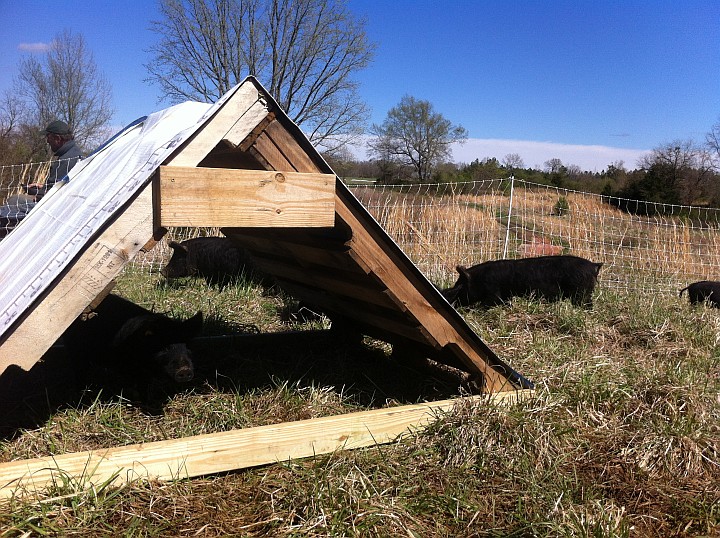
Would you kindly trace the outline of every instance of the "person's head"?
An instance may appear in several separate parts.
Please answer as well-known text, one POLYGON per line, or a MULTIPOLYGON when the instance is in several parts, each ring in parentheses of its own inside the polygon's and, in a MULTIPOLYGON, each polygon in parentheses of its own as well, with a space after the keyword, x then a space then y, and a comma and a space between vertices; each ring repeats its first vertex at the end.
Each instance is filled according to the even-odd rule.
POLYGON ((61 147, 69 140, 73 139, 73 134, 67 123, 57 120, 50 123, 43 132, 46 136, 46 140, 53 152, 57 151, 61 147))

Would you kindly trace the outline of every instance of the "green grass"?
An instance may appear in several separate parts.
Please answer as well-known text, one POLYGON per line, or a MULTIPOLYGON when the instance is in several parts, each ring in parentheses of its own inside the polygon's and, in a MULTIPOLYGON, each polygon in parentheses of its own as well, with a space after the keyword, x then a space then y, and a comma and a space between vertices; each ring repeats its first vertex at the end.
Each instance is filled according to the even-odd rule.
MULTIPOLYGON (((604 537, 645 536, 718 536, 720 526, 720 310, 691 306, 675 297, 624 295, 600 289, 592 309, 575 308, 569 302, 547 303, 523 300, 484 311, 465 308, 461 313, 493 351, 536 384, 535 398, 510 405, 462 403, 423 431, 407 435, 391 444, 197 479, 87 489, 81 479, 66 478, 27 501, 14 500, 0 510, 0 536, 531 536, 604 537)), ((116 291, 146 305, 182 318, 202 309, 210 320, 206 336, 235 333, 238 339, 205 339, 198 351, 204 358, 198 383, 170 397, 152 414, 119 398, 87 397, 81 402, 59 407, 40 424, 0 443, 0 461, 208 433, 457 395, 457 388, 392 362, 387 345, 367 339, 363 348, 346 346, 323 333, 268 336, 291 328, 320 329, 325 325, 299 326, 282 323, 278 313, 293 300, 243 283, 220 291, 193 280, 171 288, 143 275, 127 274, 119 283, 116 291)))

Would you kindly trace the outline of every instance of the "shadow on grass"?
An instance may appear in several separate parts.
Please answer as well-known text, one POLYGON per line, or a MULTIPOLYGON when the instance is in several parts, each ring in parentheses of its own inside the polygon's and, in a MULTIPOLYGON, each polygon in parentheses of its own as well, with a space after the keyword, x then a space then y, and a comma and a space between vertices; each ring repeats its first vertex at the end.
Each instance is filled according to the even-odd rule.
POLYGON ((28 372, 12 364, 0 377, 0 438, 11 439, 22 430, 40 427, 57 411, 65 408, 88 406, 99 399, 106 401, 117 400, 119 394, 147 414, 162 414, 164 405, 176 394, 210 385, 218 391, 241 393, 273 388, 281 381, 291 386, 332 387, 358 405, 369 408, 382 406, 388 402, 407 403, 448 398, 458 394, 458 385, 405 366, 389 357, 388 346, 376 341, 355 342, 331 330, 291 330, 286 332, 261 334, 253 325, 226 324, 222 320, 207 319, 205 335, 192 343, 195 365, 195 377, 190 383, 179 385, 167 379, 142 379, 126 387, 79 386, 77 371, 91 366, 74 363, 61 345, 56 345, 28 372))

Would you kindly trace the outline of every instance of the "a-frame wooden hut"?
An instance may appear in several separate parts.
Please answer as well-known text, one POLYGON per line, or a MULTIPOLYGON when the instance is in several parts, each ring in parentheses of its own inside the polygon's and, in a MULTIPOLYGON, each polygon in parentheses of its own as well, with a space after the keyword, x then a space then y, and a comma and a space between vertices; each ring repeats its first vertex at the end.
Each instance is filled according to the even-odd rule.
MULTIPOLYGON (((14 232, 0 243, 0 375, 12 364, 29 370, 85 308, 102 297, 121 270, 139 252, 151 248, 170 226, 220 226, 223 233, 250 251, 264 271, 274 276, 286 290, 320 308, 334 321, 386 341, 410 355, 428 356, 475 376, 485 392, 501 399, 512 398, 533 385, 500 360, 481 340, 396 245, 334 173, 311 144, 255 79, 250 77, 214 105, 186 104, 140 119, 71 171, 68 182, 50 192, 14 232)), ((448 410, 455 404, 452 400, 357 413, 137 445, 0 464, 0 498, 17 494, 18 488, 36 488, 52 482, 57 473, 85 477, 87 484, 148 478, 169 479, 206 474, 391 441, 412 425, 421 426, 439 410, 448 410)))
MULTIPOLYGON (((27 369, 34 364, 83 310, 104 291, 125 264, 139 252, 152 246, 170 226, 219 226, 224 234, 251 251, 260 266, 292 294, 317 306, 334 321, 343 321, 362 333, 382 339, 409 353, 430 357, 478 376, 486 393, 530 388, 532 384, 499 359, 481 340, 396 245, 333 172, 303 134, 254 78, 249 77, 212 108, 197 109, 180 135, 170 129, 171 140, 150 151, 157 159, 123 172, 135 181, 119 189, 126 197, 113 203, 97 204, 108 211, 93 214, 89 220, 63 224, 52 211, 57 206, 65 210, 78 195, 71 187, 81 188, 82 181, 93 182, 92 162, 81 168, 78 174, 34 210, 17 230, 0 243, 0 260, 12 260, 20 249, 27 257, 27 245, 45 242, 47 229, 41 218, 49 218, 56 224, 52 234, 68 236, 42 255, 45 264, 23 288, 23 274, 2 274, 5 281, 15 276, 12 299, 0 305, 4 331, 0 337, 0 372, 13 363, 27 369), (53 249, 62 248, 60 257, 53 249)), ((89 160, 118 159, 115 145, 122 135, 107 144, 89 160)))

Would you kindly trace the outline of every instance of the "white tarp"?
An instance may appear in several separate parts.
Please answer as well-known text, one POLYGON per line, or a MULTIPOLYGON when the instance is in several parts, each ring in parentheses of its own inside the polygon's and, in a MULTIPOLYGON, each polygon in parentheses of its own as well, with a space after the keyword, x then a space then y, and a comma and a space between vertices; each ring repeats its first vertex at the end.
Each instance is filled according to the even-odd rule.
POLYGON ((171 154, 176 148, 199 128, 233 92, 232 90, 214 105, 188 102, 154 113, 130 125, 92 155, 78 163, 70 172, 66 181, 60 181, 35 207, 13 232, 0 241, 0 336, 28 309, 34 299, 48 287, 100 229, 134 194, 147 185, 155 171, 171 154))

